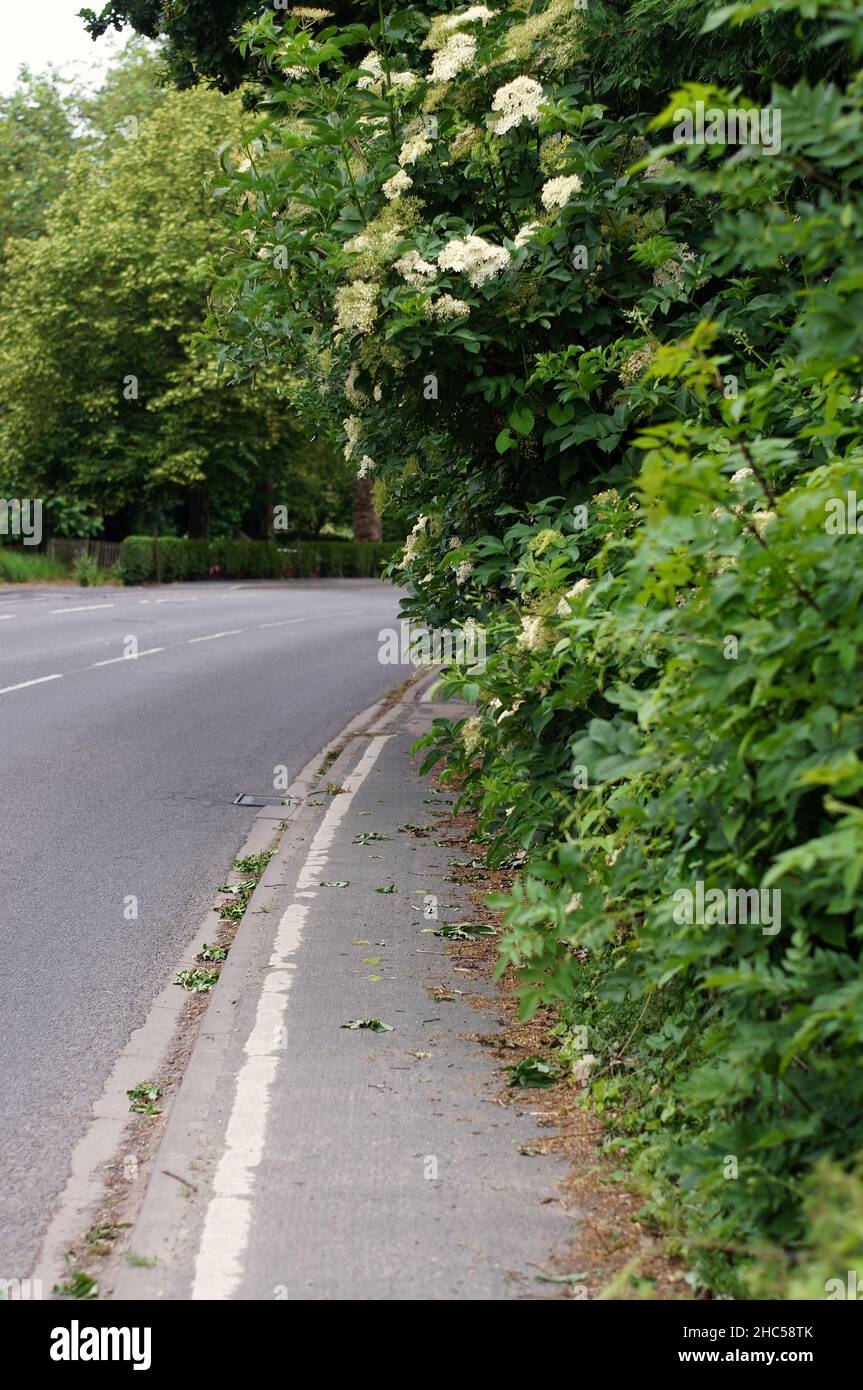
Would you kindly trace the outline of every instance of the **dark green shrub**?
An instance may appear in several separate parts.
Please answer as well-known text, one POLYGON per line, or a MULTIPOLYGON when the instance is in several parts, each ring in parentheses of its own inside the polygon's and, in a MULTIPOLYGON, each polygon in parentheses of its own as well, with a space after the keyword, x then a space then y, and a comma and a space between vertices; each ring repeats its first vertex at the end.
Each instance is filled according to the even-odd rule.
MULTIPOLYGON (((223 539, 211 541, 164 537, 159 540, 162 583, 201 580, 209 577, 229 579, 266 579, 324 577, 379 578, 383 564, 392 557, 393 546, 383 543, 364 543, 328 538, 310 541, 295 541, 281 548, 272 542, 223 539)), ((154 541, 152 537, 129 537, 124 542, 120 564, 124 583, 130 585, 155 583, 154 541)))

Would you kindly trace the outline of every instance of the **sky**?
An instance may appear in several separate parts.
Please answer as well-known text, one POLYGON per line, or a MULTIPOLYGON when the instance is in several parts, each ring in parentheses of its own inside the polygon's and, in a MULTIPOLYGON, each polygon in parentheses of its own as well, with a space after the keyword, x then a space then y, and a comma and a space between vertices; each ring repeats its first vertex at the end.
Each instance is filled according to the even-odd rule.
POLYGON ((111 30, 94 44, 76 13, 82 8, 91 8, 98 14, 102 8, 102 0, 0 0, 0 93, 6 94, 14 88, 19 67, 25 63, 35 71, 41 71, 52 64, 66 76, 75 76, 89 84, 97 81, 109 58, 126 40, 111 30))

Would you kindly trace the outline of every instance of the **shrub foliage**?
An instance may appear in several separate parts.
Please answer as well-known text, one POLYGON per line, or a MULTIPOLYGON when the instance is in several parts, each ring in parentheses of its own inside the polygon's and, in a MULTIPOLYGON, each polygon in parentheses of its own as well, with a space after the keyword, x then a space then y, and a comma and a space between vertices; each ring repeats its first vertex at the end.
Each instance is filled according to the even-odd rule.
POLYGON ((377 504, 409 508, 415 527, 391 573, 409 587, 408 612, 425 622, 482 626, 489 656, 483 669, 450 670, 446 685, 476 704, 470 720, 437 724, 428 759, 446 752, 498 860, 519 851, 525 862, 505 908, 504 958, 522 971, 524 1014, 552 1000, 569 1049, 579 1027, 596 1059, 590 1095, 649 1182, 653 1211, 685 1235, 700 1280, 735 1292, 820 1291, 831 1259, 861 1258, 863 1111, 861 585, 855 490, 860 485, 863 357, 863 16, 854 0, 762 0, 717 9, 687 0, 575 5, 569 0, 518 0, 451 13, 439 4, 389 14, 373 27, 264 15, 245 29, 244 44, 271 72, 267 111, 245 168, 228 168, 220 192, 242 251, 220 284, 209 329, 238 379, 273 366, 293 372, 296 407, 321 430, 342 419, 344 452, 375 482, 377 504), (674 140, 679 112, 761 109, 781 136, 776 145, 674 140), (734 923, 714 906, 733 898, 780 912, 734 923), (715 907, 687 918, 680 904, 700 893, 715 907), (847 1217, 841 1258, 832 1245, 837 1209, 847 1217))

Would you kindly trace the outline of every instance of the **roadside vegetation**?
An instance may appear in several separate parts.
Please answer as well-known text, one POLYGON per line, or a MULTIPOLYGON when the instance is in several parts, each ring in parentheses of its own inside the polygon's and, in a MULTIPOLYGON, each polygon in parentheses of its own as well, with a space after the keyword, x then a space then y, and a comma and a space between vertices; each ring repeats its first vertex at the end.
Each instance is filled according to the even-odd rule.
MULTIPOLYGON (((491 865, 518 861, 516 884, 499 898, 501 962, 520 970, 522 1018, 549 1004, 557 1010, 557 1059, 527 1058, 512 1072, 514 1086, 576 1075, 647 1198, 646 1213, 688 1257, 693 1288, 736 1297, 816 1297, 863 1262, 863 758, 861 586, 857 516, 863 432, 863 20, 857 0, 760 0, 723 6, 696 0, 514 0, 463 7, 345 4, 288 11, 251 0, 227 0, 217 27, 207 0, 187 0, 180 21, 157 0, 112 0, 89 22, 96 35, 116 18, 164 39, 167 68, 180 88, 155 109, 135 152, 105 150, 98 178, 72 167, 44 242, 13 242, 6 274, 17 290, 0 304, 0 390, 10 394, 0 429, 41 478, 64 458, 76 403, 67 384, 28 438, 43 359, 66 373, 94 315, 103 352, 123 323, 119 243, 134 283, 156 287, 137 298, 158 368, 148 410, 123 415, 115 386, 94 377, 74 487, 110 486, 127 500, 193 493, 204 471, 197 431, 225 428, 215 511, 262 484, 239 443, 286 400, 293 424, 330 458, 344 459, 387 526, 412 528, 388 574, 408 588, 411 619, 484 637, 485 661, 448 672, 443 686, 476 706, 469 720, 439 723, 427 747, 476 813, 491 865), (163 273, 166 244, 158 232, 178 181, 195 207, 187 263, 163 273), (126 234, 138 183, 159 213, 147 253, 126 234), (45 280, 78 287, 62 333, 42 308, 45 280), (207 172, 218 228, 191 192, 218 131, 222 154, 207 172), (139 430, 122 449, 117 430, 133 417, 139 430), (74 264, 74 248, 93 236, 93 257, 74 264), (109 287, 104 305, 92 303, 91 276, 109 287)), ((104 363, 105 379, 133 369, 122 354, 104 363)))
POLYGON ((477 705, 472 719, 437 726, 428 761, 444 756, 479 815, 492 861, 519 853, 523 869, 503 909, 502 959, 521 968, 523 1017, 548 1001, 559 1009, 561 1051, 590 1080, 589 1097, 649 1191, 649 1211, 689 1253, 695 1285, 738 1296, 824 1295, 825 1282, 863 1258, 863 982, 860 977, 863 771, 861 572, 854 526, 828 526, 860 479, 863 360, 859 310, 863 19, 850 1, 737 5, 517 3, 413 9, 350 26, 313 11, 253 16, 240 47, 259 82, 262 119, 243 157, 227 158, 215 189, 234 229, 235 257, 215 289, 208 329, 237 385, 273 367, 294 374, 293 407, 315 429, 341 418, 343 452, 373 485, 376 507, 409 510, 414 528, 391 574, 411 589, 408 611, 418 622, 483 630, 486 664, 450 673, 446 687, 477 705), (750 144, 673 142, 676 111, 757 109, 775 126, 750 144))

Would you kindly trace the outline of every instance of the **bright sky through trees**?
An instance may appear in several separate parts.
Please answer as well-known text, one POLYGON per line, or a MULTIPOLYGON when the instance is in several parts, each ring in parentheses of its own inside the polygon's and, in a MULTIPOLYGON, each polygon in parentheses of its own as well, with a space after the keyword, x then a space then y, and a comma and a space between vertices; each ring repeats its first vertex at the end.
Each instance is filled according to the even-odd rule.
MULTIPOLYGON (((88 0, 39 0, 37 5, 19 0, 2 0, 2 17, 0 27, 0 92, 7 93, 14 88, 19 67, 27 64, 33 71, 42 71, 53 64, 66 76, 75 76, 88 83, 99 76, 109 59, 126 38, 112 32, 94 44, 77 13, 88 0)), ((90 6, 98 12, 101 7, 97 0, 89 0, 90 6)))

